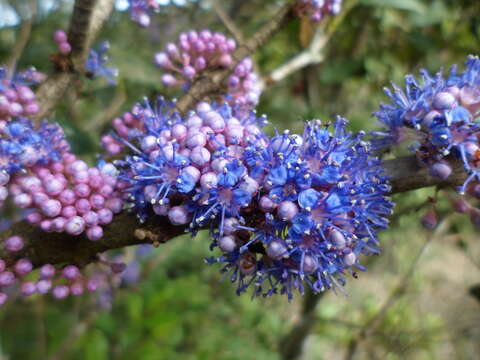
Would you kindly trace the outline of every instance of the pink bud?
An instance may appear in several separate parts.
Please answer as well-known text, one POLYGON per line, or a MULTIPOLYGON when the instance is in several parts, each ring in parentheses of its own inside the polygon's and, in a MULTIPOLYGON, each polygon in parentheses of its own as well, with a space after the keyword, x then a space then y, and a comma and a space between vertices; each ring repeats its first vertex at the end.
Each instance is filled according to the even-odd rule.
POLYGON ((305 255, 304 257, 303 266, 303 271, 308 274, 312 273, 316 271, 318 267, 318 263, 316 259, 313 257, 309 255, 305 255))
POLYGON ((97 241, 101 239, 103 236, 103 229, 99 226, 95 226, 90 228, 89 228, 86 233, 87 236, 89 240, 93 241, 97 241))
POLYGON ((67 42, 61 42, 63 43, 59 43, 58 46, 59 52, 64 55, 66 55, 70 53, 72 49, 70 44, 67 42))
POLYGON ((56 271, 56 270, 54 266, 50 264, 45 264, 47 265, 43 265, 40 269, 40 275, 42 279, 47 279, 51 278, 55 275, 56 271))
POLYGON ((170 222, 174 225, 183 225, 187 224, 190 220, 190 217, 187 210, 182 206, 174 206, 176 207, 172 207, 168 213, 168 215, 170 222))
POLYGON ((84 290, 84 288, 82 284, 77 282, 70 286, 70 293, 74 296, 79 296, 83 294, 84 290))
MULTIPOLYGON (((8 238, 5 241, 4 245, 7 251, 14 252, 20 251, 24 246, 24 242, 23 239, 19 236, 12 236, 8 238)), ((4 271, 2 270, 0 270, 0 271, 4 271)))
POLYGON ((235 237, 231 236, 227 235, 229 236, 223 236, 223 237, 219 239, 218 243, 221 250, 225 252, 230 252, 234 251, 237 247, 236 240, 235 242, 235 237))
POLYGON ((112 211, 115 215, 116 214, 122 211, 123 207, 123 200, 119 198, 109 198, 105 203, 105 207, 112 211))
POLYGON ((206 135, 194 129, 195 130, 190 130, 187 135, 186 142, 187 146, 191 149, 195 148, 196 147, 202 147, 206 145, 207 139, 206 135))
POLYGON ((43 294, 47 294, 50 290, 52 286, 52 282, 49 280, 39 280, 36 285, 36 286, 38 293, 43 294))
POLYGON ((70 293, 69 287, 65 285, 58 285, 54 287, 52 293, 55 298, 59 299, 63 299, 69 296, 69 291, 70 293))
POLYGON ((200 182, 202 189, 207 190, 212 188, 216 186, 218 181, 217 176, 215 173, 211 172, 206 172, 208 173, 203 174, 200 179, 200 182))
POLYGON ((113 218, 113 214, 111 210, 103 208, 105 209, 101 209, 96 213, 98 213, 99 221, 100 224, 105 225, 111 223, 111 222, 113 218))
POLYGON ((5 271, 0 273, 0 287, 4 286, 5 287, 12 285, 16 280, 15 274, 9 271, 5 271))
POLYGON ((179 141, 182 141, 187 135, 187 129, 184 125, 180 124, 175 124, 172 129, 172 136, 179 141))
POLYGON ((102 196, 98 194, 93 194, 90 198, 90 203, 93 209, 97 210, 101 208, 105 205, 105 198, 102 196))
POLYGON ((175 86, 177 82, 176 78, 172 75, 168 73, 162 75, 161 80, 162 84, 166 87, 168 87, 175 86))
POLYGON ((289 201, 282 201, 278 206, 278 207, 277 211, 280 218, 284 220, 289 220, 293 219, 298 212, 298 207, 293 202, 289 201))
POLYGON ((211 156, 210 152, 205 148, 200 146, 193 149, 192 148, 191 157, 191 161, 195 164, 201 167, 205 166, 210 160, 211 156))
POLYGON ((195 184, 200 178, 200 174, 201 175, 200 171, 195 167, 191 166, 188 166, 181 171, 187 173, 194 179, 195 184))
POLYGON ((14 267, 15 271, 18 275, 23 276, 31 272, 33 268, 33 267, 32 263, 27 259, 21 259, 16 262, 14 267))
POLYGON ((71 218, 77 215, 77 211, 75 207, 73 206, 67 206, 62 209, 61 215, 66 218, 71 218))
POLYGON ((78 235, 82 233, 84 231, 85 227, 85 222, 82 218, 78 216, 74 216, 68 220, 65 226, 65 231, 70 234, 73 235, 78 235))
POLYGON ((272 212, 277 206, 277 205, 272 199, 267 196, 263 196, 260 198, 259 205, 260 209, 264 212, 272 212))
POLYGON ((155 54, 154 61, 156 65, 164 69, 168 70, 172 68, 172 64, 169 59, 167 54, 162 52, 155 54))
POLYGON ((54 41, 58 43, 62 43, 67 41, 67 34, 62 30, 58 30, 54 32, 53 37, 54 41))
POLYGON ((21 292, 23 296, 29 296, 33 295, 36 291, 36 287, 35 283, 31 282, 23 282, 21 286, 21 292))
POLYGON ((32 205, 32 197, 29 195, 25 193, 21 193, 21 194, 16 195, 13 200, 15 205, 20 208, 27 208, 32 205))
POLYGON ((59 215, 61 213, 62 207, 61 203, 58 200, 50 199, 48 200, 42 204, 41 209, 44 215, 48 216, 49 217, 55 217, 59 215))

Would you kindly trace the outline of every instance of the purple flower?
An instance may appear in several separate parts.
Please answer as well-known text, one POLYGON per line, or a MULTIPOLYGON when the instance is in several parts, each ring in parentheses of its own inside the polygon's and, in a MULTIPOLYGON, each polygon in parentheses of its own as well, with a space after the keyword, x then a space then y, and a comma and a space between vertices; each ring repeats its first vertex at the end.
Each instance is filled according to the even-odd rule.
MULTIPOLYGON (((387 227, 386 216, 391 214, 392 204, 386 196, 390 189, 378 161, 372 156, 369 144, 362 140, 364 134, 352 135, 345 130, 346 121, 340 118, 335 122, 333 134, 318 122, 307 123, 303 137, 284 138, 282 151, 278 151, 278 137, 273 137, 267 147, 277 149, 270 154, 287 153, 288 156, 281 155, 267 156, 268 150, 255 152, 252 148, 245 154, 252 169, 258 169, 255 153, 262 161, 267 158, 284 165, 262 168, 263 178, 258 192, 260 199, 263 193, 270 196, 273 183, 281 188, 292 184, 287 183, 289 166, 300 164, 302 177, 310 180, 297 187, 297 195, 291 200, 282 200, 276 209, 266 213, 263 217, 255 216, 251 218, 241 212, 235 232, 229 234, 228 245, 220 233, 214 233, 217 238, 213 245, 219 245, 224 252, 222 257, 206 259, 210 263, 219 262, 225 264, 221 271, 231 273, 230 279, 237 284, 237 292, 241 293, 254 283, 254 295, 270 296, 275 293, 287 294, 290 299, 296 289, 302 294, 306 285, 316 292, 342 286, 346 281, 346 275, 365 268, 359 263, 359 255, 379 253, 376 232, 387 227), (291 142, 301 145, 292 147, 291 142)), ((251 168, 247 165, 247 173, 251 168)))
POLYGON ((88 57, 85 64, 85 69, 88 75, 93 78, 98 77, 104 77, 107 81, 109 85, 116 85, 116 79, 118 76, 118 69, 114 68, 108 67, 109 58, 107 54, 110 47, 109 43, 105 41, 98 46, 96 50, 90 49, 88 57))
POLYGON ((392 91, 386 88, 385 92, 392 102, 388 104, 382 104, 379 111, 374 114, 386 130, 373 132, 375 148, 380 149, 405 142, 409 137, 413 137, 413 144, 409 148, 415 152, 420 161, 429 168, 432 175, 444 178, 448 177, 450 173, 446 157, 450 154, 460 159, 463 163, 465 170, 469 175, 466 181, 459 189, 460 193, 464 193, 471 182, 479 180, 478 158, 480 153, 477 134, 480 130, 480 125, 474 121, 480 114, 480 59, 471 55, 466 62, 466 70, 459 74, 456 66, 452 66, 446 78, 441 72, 433 76, 423 69, 422 74, 422 83, 418 82, 412 75, 407 75, 405 91, 394 85, 392 91))

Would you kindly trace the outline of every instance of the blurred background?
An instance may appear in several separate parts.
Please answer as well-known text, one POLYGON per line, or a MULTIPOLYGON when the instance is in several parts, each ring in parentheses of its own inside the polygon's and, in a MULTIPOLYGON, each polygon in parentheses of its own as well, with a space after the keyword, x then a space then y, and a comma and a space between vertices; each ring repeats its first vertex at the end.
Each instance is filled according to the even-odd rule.
MULTIPOLYGON (((363 260, 369 271, 349 280, 346 288, 347 296, 330 292, 321 297, 297 297, 290 303, 283 297, 251 299, 248 294, 237 298, 232 284, 222 280, 218 267, 205 265, 203 258, 210 255, 206 234, 176 239, 155 249, 127 249, 126 259, 131 261, 126 274, 117 285, 106 291, 65 301, 55 301, 47 297, 34 297, 10 303, 0 310, 0 359, 193 359, 264 359, 269 360, 295 358, 293 348, 303 346, 302 359, 480 359, 480 240, 469 220, 451 211, 442 195, 438 199, 439 225, 433 232, 423 229, 419 221, 427 209, 426 198, 435 195, 435 189, 430 188, 395 196, 396 210, 390 229, 381 234, 382 256, 363 260)), ((266 88, 258 108, 259 113, 266 113, 274 128, 301 131, 304 119, 332 119, 337 113, 349 119, 352 130, 371 129, 377 125, 371 114, 385 98, 381 89, 392 81, 402 85, 404 75, 425 68, 433 72, 465 61, 467 55, 479 53, 480 35, 480 2, 476 0, 347 0, 347 13, 318 30, 306 21, 294 20, 254 55, 260 74, 265 77, 307 47, 315 31, 329 32, 331 38, 321 50, 322 61, 304 68, 266 88)), ((229 34, 217 11, 224 10, 245 37, 251 36, 283 2, 271 0, 173 1, 163 0, 160 12, 152 17, 152 26, 144 30, 130 21, 127 1, 117 1, 116 9, 98 39, 110 41, 111 66, 119 69, 118 86, 110 86, 101 78, 72 86, 51 118, 63 125, 76 153, 93 163, 100 148, 99 136, 108 129, 111 118, 125 111, 142 98, 160 93, 171 96, 179 95, 165 92, 160 83, 160 73, 152 63, 153 54, 184 30, 209 28, 229 34)), ((67 29, 73 0, 0 0, 0 64, 10 62, 12 49, 30 26, 27 45, 17 65, 18 70, 33 65, 47 74, 53 70, 48 57, 57 50, 51 34, 57 29, 67 29)))

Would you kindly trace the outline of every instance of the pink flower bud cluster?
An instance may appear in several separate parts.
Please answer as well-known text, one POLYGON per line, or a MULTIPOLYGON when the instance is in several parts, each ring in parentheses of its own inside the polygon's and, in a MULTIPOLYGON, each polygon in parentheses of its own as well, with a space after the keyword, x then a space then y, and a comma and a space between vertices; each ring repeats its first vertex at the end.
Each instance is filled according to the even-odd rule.
POLYGON ((93 241, 100 240, 103 236, 102 226, 111 223, 114 214, 120 212, 124 206, 120 191, 122 184, 116 179, 116 170, 113 165, 107 164, 100 168, 89 168, 85 162, 76 158, 73 154, 65 153, 60 161, 34 167, 25 175, 14 175, 8 191, 13 195, 13 202, 18 208, 34 210, 27 215, 27 220, 31 223, 39 226, 43 230, 49 232, 66 232, 72 235, 79 235, 85 232, 88 238, 93 241))
POLYGON ((58 49, 59 52, 64 55, 68 55, 71 51, 72 49, 70 43, 69 45, 67 34, 62 30, 56 30, 53 35, 53 40, 57 43, 58 49))
MULTIPOLYGON (((129 201, 136 209, 140 219, 144 219, 152 211, 158 215, 167 216, 173 225, 183 225, 191 222, 191 212, 179 198, 173 203, 169 196, 182 197, 196 188, 200 194, 216 187, 219 176, 224 173, 226 164, 236 159, 240 159, 248 143, 254 141, 260 144, 263 140, 261 128, 266 122, 265 117, 258 117, 253 113, 239 118, 227 103, 222 106, 212 105, 206 102, 201 102, 189 113, 184 118, 165 112, 166 104, 159 106, 161 110, 146 116, 148 112, 144 111, 144 134, 128 140, 122 140, 133 152, 136 156, 127 156, 126 160, 115 162, 123 168, 121 179, 130 183, 132 188, 139 189, 129 193, 129 201), (166 117, 158 117, 162 113, 166 117)), ((243 184, 247 187, 259 188, 255 181, 243 184)), ((190 196, 185 196, 185 203, 191 200, 190 196)), ((143 108, 151 109, 149 103, 143 108)), ((202 200, 197 201, 201 206, 202 200)))
POLYGON ((341 10, 342 4, 342 0, 298 0, 298 4, 296 10, 298 16, 305 17, 309 17, 312 21, 317 22, 323 19, 327 15, 337 15, 341 10))
POLYGON ((29 86, 22 82, 17 82, 13 80, 6 75, 6 68, 0 68, 0 126, 4 122, 9 120, 14 117, 34 115, 39 112, 40 108, 36 100, 35 94, 29 86))
MULTIPOLYGON (((208 30, 192 31, 180 34, 178 43, 168 43, 164 51, 155 55, 155 64, 166 71, 160 79, 165 87, 176 87, 181 86, 185 90, 202 73, 208 70, 231 67, 233 63, 232 54, 236 48, 236 42, 222 34, 208 30)), ((228 102, 232 105, 239 105, 252 109, 258 102, 261 93, 261 89, 258 77, 254 71, 251 58, 246 58, 237 65, 227 81, 227 90, 223 100, 228 102)))
MULTIPOLYGON (((76 265, 68 265, 61 268, 49 264, 45 264, 36 271, 31 261, 27 258, 21 258, 17 260, 0 259, 0 306, 4 305, 8 298, 18 295, 27 297, 36 294, 44 295, 50 293, 55 299, 63 299, 69 296, 79 296, 86 292, 92 292, 100 288, 103 284, 97 280, 96 274, 102 273, 106 278, 105 269, 109 269, 108 272, 114 274, 120 273, 124 269, 124 265, 117 263, 104 263, 100 264, 108 267, 99 267, 94 274, 89 280, 80 270, 76 265)), ((25 244, 24 239, 19 236, 11 236, 4 241, 3 248, 4 252, 8 257, 17 255, 18 252, 24 249, 25 244)))
POLYGON ((142 108, 136 105, 135 105, 131 112, 124 113, 122 117, 117 117, 113 119, 112 124, 116 136, 106 135, 101 138, 102 147, 111 155, 119 154, 125 146, 119 139, 127 140, 144 133, 143 117, 145 115, 142 108))

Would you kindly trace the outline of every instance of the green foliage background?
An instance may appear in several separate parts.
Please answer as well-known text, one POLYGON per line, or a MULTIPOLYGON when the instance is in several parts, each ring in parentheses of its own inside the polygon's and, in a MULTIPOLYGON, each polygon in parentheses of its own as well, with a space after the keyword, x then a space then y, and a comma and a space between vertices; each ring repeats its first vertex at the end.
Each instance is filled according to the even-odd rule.
MULTIPOLYGON (((202 259, 209 254, 206 234, 194 238, 184 237, 161 246, 147 259, 142 281, 135 285, 116 289, 111 309, 100 308, 97 297, 87 296, 60 302, 45 298, 21 300, 0 309, 0 359, 219 359, 223 360, 278 359, 278 342, 299 319, 300 297, 289 303, 283 298, 251 300, 248 294, 237 298, 232 284, 222 280, 217 267, 207 267, 202 259)), ((466 218, 451 214, 440 197, 441 224, 433 234, 423 230, 419 224, 424 199, 434 194, 433 188, 396 196, 398 215, 392 219, 392 228, 381 235, 383 256, 367 260, 369 271, 346 285, 347 295, 328 293, 317 306, 317 322, 306 343, 302 359, 342 359, 352 338, 378 311, 407 270, 428 237, 432 238, 404 292, 397 294, 377 329, 359 348, 357 359, 478 359, 480 351, 480 301, 468 292, 480 280, 480 247, 477 234, 466 218)), ((480 1, 470 0, 359 0, 337 29, 324 51, 324 62, 308 67, 267 89, 260 102, 259 112, 268 114, 272 124, 279 129, 290 128, 300 132, 303 121, 312 118, 331 119, 337 114, 347 117, 353 130, 370 129, 376 126, 371 114, 383 99, 382 88, 391 81, 402 83, 404 75, 426 68, 432 71, 464 61, 468 54, 480 52, 480 1)), ((207 0, 198 0, 183 6, 167 5, 154 17, 152 29, 140 29, 129 21, 127 12, 115 12, 99 38, 110 40, 112 64, 120 70, 119 86, 109 88, 102 80, 86 81, 72 88, 54 114, 54 119, 63 125, 76 152, 92 163, 99 148, 99 135, 108 128, 111 112, 121 113, 144 96, 152 96, 162 91, 158 71, 152 64, 152 55, 184 30, 208 28, 227 32, 207 0)), ((49 55, 56 51, 51 36, 55 29, 67 27, 72 0, 38 0, 39 8, 28 45, 18 65, 20 69, 33 64, 41 71, 50 72, 49 55)), ((263 76, 303 49, 301 38, 308 37, 308 27, 297 20, 292 22, 254 56, 263 76)), ((245 36, 252 35, 283 1, 227 0, 221 2, 245 36)), ((18 26, 0 28, 0 63, 8 58, 19 32, 18 26)), ((9 5, 21 12, 26 0, 0 0, 0 5, 9 5)))

